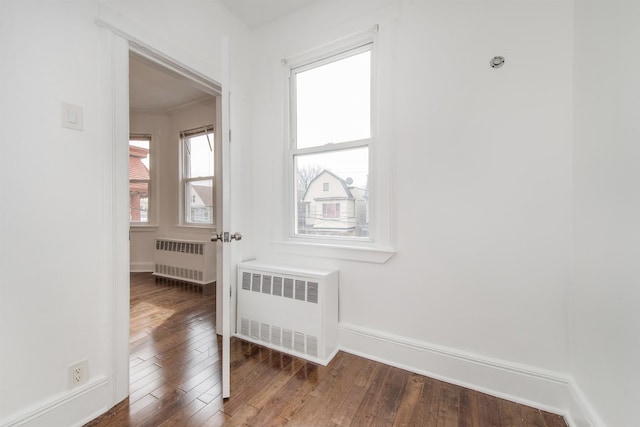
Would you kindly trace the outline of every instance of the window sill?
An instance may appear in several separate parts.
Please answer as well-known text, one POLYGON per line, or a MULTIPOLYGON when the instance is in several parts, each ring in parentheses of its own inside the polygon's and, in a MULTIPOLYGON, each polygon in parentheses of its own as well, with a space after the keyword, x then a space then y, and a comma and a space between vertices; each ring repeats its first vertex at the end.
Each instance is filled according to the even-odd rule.
POLYGON ((130 227, 130 231, 135 232, 155 232, 158 228, 158 226, 154 225, 131 224, 130 227))
POLYGON ((304 242, 284 241, 280 241, 270 243, 277 252, 290 255, 298 255, 320 257, 373 263, 384 264, 397 252, 391 248, 350 246, 344 245, 304 242))

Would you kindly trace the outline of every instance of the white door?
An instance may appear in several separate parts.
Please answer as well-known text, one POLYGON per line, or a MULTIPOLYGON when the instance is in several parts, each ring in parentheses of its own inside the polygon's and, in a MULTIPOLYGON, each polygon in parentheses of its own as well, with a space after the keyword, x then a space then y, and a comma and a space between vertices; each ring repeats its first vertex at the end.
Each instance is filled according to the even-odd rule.
POLYGON ((229 57, 228 40, 225 36, 222 41, 222 62, 223 66, 221 88, 221 95, 217 99, 217 117, 220 141, 219 148, 216 154, 216 215, 217 249, 217 272, 216 276, 217 302, 217 333, 222 336, 222 359, 221 363, 222 375, 222 394, 224 398, 230 397, 230 338, 232 333, 231 326, 231 271, 234 265, 232 258, 232 251, 230 245, 241 236, 231 232, 230 175, 230 108, 229 85, 229 57))

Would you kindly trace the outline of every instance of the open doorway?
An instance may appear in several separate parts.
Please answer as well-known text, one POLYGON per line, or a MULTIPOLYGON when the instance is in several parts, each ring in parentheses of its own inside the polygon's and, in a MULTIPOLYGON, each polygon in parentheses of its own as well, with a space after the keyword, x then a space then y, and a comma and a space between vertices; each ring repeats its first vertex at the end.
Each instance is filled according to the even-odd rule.
POLYGON ((220 145, 218 95, 187 78, 143 56, 129 52, 129 102, 130 238, 131 309, 130 318, 130 396, 128 404, 152 405, 168 392, 181 400, 190 400, 190 408, 195 409, 204 402, 210 411, 221 399, 219 343, 216 334, 216 309, 214 283, 216 276, 216 248, 210 237, 215 230, 216 147, 220 145), (163 262, 158 262, 158 248, 163 250, 163 262))
MULTIPOLYGON (((130 247, 130 267, 133 272, 151 272, 155 271, 154 254, 158 237, 175 243, 177 251, 186 252, 180 242, 209 242, 216 226, 214 205, 215 183, 215 149, 219 142, 217 127, 216 96, 203 91, 198 85, 160 65, 131 52, 129 59, 129 129, 130 135, 129 160, 130 218, 131 224, 130 247)), ((206 286, 215 279, 215 254, 211 254, 211 260, 198 269, 196 265, 180 265, 180 260, 169 257, 166 262, 166 267, 173 267, 173 272, 156 271, 159 275, 187 281, 206 286), (181 267, 183 271, 174 271, 181 267)))

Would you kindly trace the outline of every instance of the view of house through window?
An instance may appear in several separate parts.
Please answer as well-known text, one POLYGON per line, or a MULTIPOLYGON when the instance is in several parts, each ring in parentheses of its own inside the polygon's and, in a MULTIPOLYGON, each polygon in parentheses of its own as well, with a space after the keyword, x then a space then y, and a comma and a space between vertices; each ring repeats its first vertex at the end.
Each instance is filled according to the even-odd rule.
POLYGON ((130 222, 135 223, 149 223, 150 192, 151 188, 150 161, 150 149, 151 135, 130 135, 129 148, 129 179, 130 201, 130 222))
POLYGON ((331 236, 351 238, 369 238, 369 191, 368 187, 370 146, 372 142, 371 121, 371 43, 292 69, 291 88, 293 145, 291 150, 295 180, 295 215, 294 234, 308 236, 331 236))
POLYGON ((182 172, 182 177, 184 193, 184 223, 189 224, 213 224, 214 213, 213 209, 214 191, 214 137, 212 125, 200 128, 181 132, 181 146, 183 163, 182 172))

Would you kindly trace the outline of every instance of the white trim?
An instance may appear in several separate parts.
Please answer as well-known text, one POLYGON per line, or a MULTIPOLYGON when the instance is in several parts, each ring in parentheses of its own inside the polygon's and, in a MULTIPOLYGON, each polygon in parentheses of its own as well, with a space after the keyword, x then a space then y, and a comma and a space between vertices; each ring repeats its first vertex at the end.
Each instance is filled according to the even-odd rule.
POLYGON ((108 274, 105 278, 105 286, 108 291, 108 302, 107 322, 112 343, 109 348, 107 374, 109 381, 110 393, 103 403, 107 405, 107 409, 128 396, 129 392, 129 237, 130 230, 129 213, 129 187, 128 170, 129 158, 128 69, 128 42, 110 31, 102 31, 103 51, 105 133, 109 135, 109 143, 105 145, 103 172, 104 215, 105 223, 102 231, 105 241, 104 265, 108 274))
POLYGON ((216 225, 214 224, 199 225, 195 223, 191 224, 187 223, 183 224, 175 224, 174 227, 177 228, 189 229, 202 230, 209 230, 213 232, 217 231, 216 230, 216 225))
POLYGON ((348 244, 339 244, 308 242, 283 241, 271 242, 271 244, 277 252, 289 255, 298 255, 357 261, 384 264, 395 254, 395 250, 391 248, 370 246, 348 246, 349 243, 356 243, 354 242, 345 242, 348 244))
POLYGON ((583 413, 585 417, 586 425, 590 425, 596 427, 606 427, 606 425, 597 413, 587 397, 582 391, 575 381, 573 377, 570 380, 571 391, 578 407, 575 411, 577 413, 583 413))
POLYGON ((220 93, 220 86, 212 75, 215 67, 199 58, 191 55, 169 41, 158 36, 120 13, 99 2, 96 24, 105 29, 104 43, 105 101, 106 130, 111 131, 112 145, 105 155, 109 157, 105 166, 105 216, 107 223, 104 231, 109 247, 105 256, 105 265, 112 275, 104 280, 110 285, 110 309, 108 322, 113 340, 110 357, 109 376, 112 389, 110 399, 111 407, 129 394, 129 242, 128 237, 130 230, 128 202, 128 144, 120 144, 119 141, 129 141, 128 60, 130 51, 191 81, 202 91, 215 95, 220 93))
POLYGON ((386 108, 380 103, 381 89, 379 82, 380 66, 378 60, 379 50, 381 46, 378 36, 379 26, 375 25, 368 28, 294 55, 281 60, 283 84, 283 132, 284 136, 283 147, 284 170, 283 179, 285 214, 283 218, 281 242, 274 242, 281 252, 291 254, 294 247, 300 249, 293 254, 345 259, 368 262, 383 263, 393 256, 392 203, 393 197, 391 180, 393 175, 390 157, 388 122, 381 113, 386 108), (295 77, 294 69, 309 64, 320 64, 319 60, 327 59, 331 60, 342 53, 349 55, 353 49, 365 48, 371 51, 371 135, 368 139, 324 146, 299 149, 293 146, 293 115, 294 89, 291 82, 295 77), (295 235, 296 210, 294 201, 295 183, 294 158, 302 154, 331 151, 366 146, 369 152, 369 236, 363 239, 334 236, 315 236, 295 235), (370 256, 375 253, 382 256, 370 256))
POLYGON ((130 271, 133 272, 153 272, 154 270, 154 263, 152 262, 131 262, 130 265, 130 271))
POLYGON ((216 229, 216 214, 215 205, 217 188, 215 160, 216 142, 220 140, 216 136, 215 125, 203 125, 201 133, 189 133, 189 129, 180 131, 179 155, 179 199, 178 216, 180 223, 176 225, 177 227, 196 228, 205 228, 216 229), (214 174, 210 176, 185 177, 187 168, 187 157, 186 142, 188 138, 197 137, 203 135, 208 135, 209 133, 213 135, 213 145, 211 155, 214 161, 213 169, 214 174), (206 180, 212 180, 212 198, 213 208, 211 214, 211 223, 205 223, 193 221, 187 221, 187 206, 191 203, 188 199, 189 195, 186 187, 191 183, 206 180))
POLYGON ((204 92, 216 96, 220 94, 220 86, 216 84, 214 79, 197 70, 208 70, 212 68, 210 64, 203 62, 200 58, 190 55, 182 49, 166 39, 160 39, 149 31, 130 19, 99 1, 96 24, 127 40, 131 51, 135 52, 140 57, 161 65, 172 72, 189 80, 204 92), (186 66, 187 63, 195 66, 186 66))
POLYGON ((346 51, 370 43, 375 42, 375 36, 380 27, 376 24, 370 28, 360 31, 354 33, 341 38, 310 49, 306 51, 290 55, 286 58, 281 60, 281 63, 289 68, 297 68, 301 66, 315 62, 321 58, 334 56, 341 51, 346 51))
POLYGON ((145 232, 154 232, 158 230, 158 226, 153 224, 131 223, 130 224, 130 230, 132 233, 145 232))
MULTIPOLYGON (((159 213, 159 203, 157 195, 159 195, 158 163, 160 163, 156 160, 158 149, 156 145, 158 139, 151 134, 145 133, 135 133, 129 132, 129 157, 131 157, 131 141, 144 141, 148 143, 149 179, 129 179, 129 185, 132 183, 147 183, 148 193, 148 200, 147 221, 130 221, 131 227, 150 226, 157 225, 159 213)), ((130 214, 131 216, 131 207, 129 207, 130 214)))
POLYGON ((30 409, 9 421, 3 420, 2 427, 57 426, 67 425, 72 426, 81 426, 103 413, 108 409, 103 403, 108 400, 109 384, 106 376, 100 376, 93 379, 88 383, 70 391, 65 392, 52 399, 43 402, 36 407, 30 409))
POLYGON ((365 147, 371 147, 373 144, 373 137, 350 141, 313 146, 304 148, 293 148, 292 151, 295 156, 301 156, 313 154, 317 154, 349 150, 365 147))
POLYGON ((423 342, 342 322, 339 325, 339 346, 343 351, 433 378, 519 403, 562 415, 572 427, 604 427, 593 409, 569 375, 450 348, 423 342))

